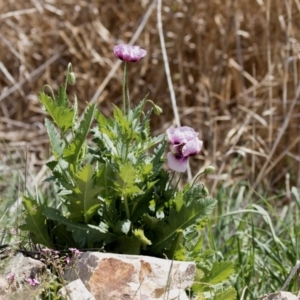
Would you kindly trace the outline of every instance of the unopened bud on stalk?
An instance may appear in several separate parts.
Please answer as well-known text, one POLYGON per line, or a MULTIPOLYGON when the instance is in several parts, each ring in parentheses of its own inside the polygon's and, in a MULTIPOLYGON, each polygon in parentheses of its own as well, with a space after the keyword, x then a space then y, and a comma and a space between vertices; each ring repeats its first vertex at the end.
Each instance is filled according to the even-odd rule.
POLYGON ((68 84, 73 85, 75 84, 76 80, 75 73, 73 72, 72 65, 71 63, 68 64, 67 73, 67 77, 66 79, 68 84))
POLYGON ((73 85, 75 84, 76 80, 75 73, 73 72, 69 72, 68 75, 68 79, 67 77, 68 84, 73 85))
POLYGON ((211 174, 215 172, 215 167, 213 166, 209 166, 205 168, 204 172, 206 175, 211 174))
POLYGON ((148 99, 147 102, 150 102, 153 106, 153 107, 155 114, 159 115, 163 112, 162 108, 157 105, 151 100, 148 99))

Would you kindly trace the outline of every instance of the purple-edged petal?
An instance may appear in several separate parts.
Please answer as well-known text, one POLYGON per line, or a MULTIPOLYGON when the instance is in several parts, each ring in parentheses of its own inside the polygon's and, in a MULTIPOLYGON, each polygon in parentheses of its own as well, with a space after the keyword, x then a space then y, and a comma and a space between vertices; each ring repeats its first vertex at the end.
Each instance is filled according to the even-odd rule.
POLYGON ((171 128, 167 129, 167 132, 166 130, 169 139, 172 144, 179 144, 186 143, 191 140, 197 137, 198 136, 198 132, 194 132, 196 131, 192 128, 187 126, 181 126, 183 127, 171 128))
POLYGON ((132 46, 124 44, 121 44, 114 47, 114 54, 120 59, 124 61, 131 62, 136 62, 138 61, 147 54, 147 51, 143 49, 138 46, 132 46))
POLYGON ((177 157, 171 152, 170 151, 167 155, 167 157, 169 168, 177 172, 185 172, 187 168, 187 157, 177 157))
POLYGON ((185 157, 193 156, 198 154, 201 150, 203 145, 203 141, 199 140, 198 138, 194 138, 194 139, 187 142, 182 148, 182 155, 185 157))

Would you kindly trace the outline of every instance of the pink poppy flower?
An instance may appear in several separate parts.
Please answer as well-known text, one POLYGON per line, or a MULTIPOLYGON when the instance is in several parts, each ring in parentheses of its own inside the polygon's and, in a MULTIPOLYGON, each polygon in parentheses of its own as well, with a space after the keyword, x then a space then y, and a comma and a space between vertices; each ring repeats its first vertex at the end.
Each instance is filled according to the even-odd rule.
POLYGON ((132 46, 124 44, 121 44, 114 47, 114 53, 120 60, 128 62, 136 62, 138 61, 147 54, 147 51, 143 49, 138 46, 132 46))
POLYGON ((201 151, 204 142, 198 139, 198 133, 193 129, 187 126, 182 127, 174 128, 167 129, 167 135, 172 145, 172 151, 167 154, 167 157, 169 168, 177 172, 185 172, 187 168, 187 162, 189 157, 196 155, 201 151))

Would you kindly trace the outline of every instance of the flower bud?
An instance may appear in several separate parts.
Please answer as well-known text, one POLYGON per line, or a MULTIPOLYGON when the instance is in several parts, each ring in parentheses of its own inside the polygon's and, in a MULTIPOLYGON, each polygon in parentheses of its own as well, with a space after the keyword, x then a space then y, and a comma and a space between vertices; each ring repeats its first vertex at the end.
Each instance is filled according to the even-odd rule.
POLYGON ((205 168, 204 172, 206 175, 211 174, 215 172, 215 167, 213 166, 209 166, 205 168))
POLYGON ((155 114, 160 115, 163 111, 161 107, 157 105, 154 104, 153 106, 155 114))
POLYGON ((68 75, 67 80, 68 84, 73 85, 75 84, 76 80, 75 73, 73 72, 69 72, 68 75))
POLYGON ((150 102, 152 104, 153 108, 155 114, 160 115, 163 111, 161 107, 155 104, 152 100, 148 99, 147 102, 150 102))

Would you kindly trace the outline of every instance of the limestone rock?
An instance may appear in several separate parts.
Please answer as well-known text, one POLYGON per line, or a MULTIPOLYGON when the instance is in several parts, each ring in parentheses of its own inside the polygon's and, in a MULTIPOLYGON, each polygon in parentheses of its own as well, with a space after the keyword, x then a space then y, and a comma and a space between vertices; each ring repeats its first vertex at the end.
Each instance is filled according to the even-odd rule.
POLYGON ((25 257, 22 253, 18 253, 17 255, 10 259, 8 263, 5 268, 3 275, 5 277, 10 274, 14 274, 15 276, 16 281, 23 281, 26 279, 31 278, 35 278, 39 275, 46 270, 46 268, 45 264, 44 264, 38 260, 33 259, 29 257, 25 257))
POLYGON ((0 276, 0 300, 4 297, 1 297, 7 294, 8 287, 8 283, 6 279, 4 277, 0 276))
POLYGON ((290 292, 281 291, 279 292, 273 293, 265 296, 262 300, 298 300, 298 297, 290 292))
POLYGON ((138 300, 169 299, 188 300, 184 290, 192 285, 196 269, 194 262, 183 262, 161 259, 147 256, 127 255, 93 252, 86 252, 81 255, 81 259, 75 262, 75 265, 65 273, 66 280, 71 281, 80 278, 87 288, 93 295, 97 299, 115 300, 116 299, 123 300, 127 299, 138 300))
POLYGON ((59 290, 58 294, 65 297, 68 300, 80 299, 81 300, 95 300, 95 299, 92 294, 88 291, 80 279, 76 279, 78 280, 73 281, 68 284, 63 288, 59 290))

